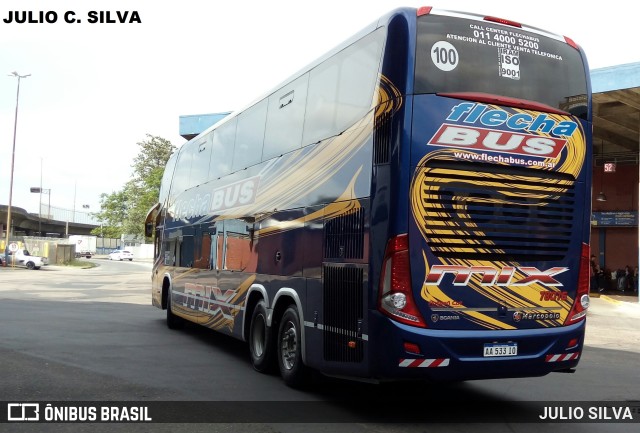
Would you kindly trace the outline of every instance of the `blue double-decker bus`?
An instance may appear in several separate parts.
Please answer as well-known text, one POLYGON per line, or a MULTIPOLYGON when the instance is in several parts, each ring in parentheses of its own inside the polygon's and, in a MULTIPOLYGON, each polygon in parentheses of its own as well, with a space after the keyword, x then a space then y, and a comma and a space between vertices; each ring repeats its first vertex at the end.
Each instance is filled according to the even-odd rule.
POLYGON ((179 148, 166 165, 158 203, 147 215, 147 232, 156 239, 151 301, 166 311, 168 328, 179 328, 188 320, 248 342, 252 366, 260 372, 278 368, 287 385, 301 386, 312 369, 328 375, 379 380, 463 380, 544 375, 556 371, 571 371, 581 358, 588 304, 592 113, 588 66, 582 49, 568 38, 508 20, 427 8, 399 9, 384 16, 247 107, 230 115, 179 148))

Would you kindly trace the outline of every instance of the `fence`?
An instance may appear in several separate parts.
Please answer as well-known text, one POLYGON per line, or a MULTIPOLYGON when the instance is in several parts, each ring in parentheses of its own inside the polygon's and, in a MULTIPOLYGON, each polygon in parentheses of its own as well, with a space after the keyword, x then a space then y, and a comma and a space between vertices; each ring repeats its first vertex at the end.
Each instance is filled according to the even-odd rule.
MULTIPOLYGON (((20 248, 26 248, 32 254, 47 257, 50 264, 60 264, 71 260, 75 257, 73 250, 68 238, 60 238, 40 237, 24 236, 22 241, 17 241, 20 248)), ((105 238, 97 238, 96 243, 96 254, 107 254, 123 245, 120 239, 105 238)))
MULTIPOLYGON (((60 264, 71 261, 75 258, 74 251, 74 245, 70 243, 68 238, 59 238, 43 237, 25 236, 20 240, 15 239, 11 242, 16 242, 19 248, 27 249, 33 255, 47 257, 50 264, 60 264)), ((110 238, 102 238, 98 237, 96 240, 96 255, 106 255, 114 250, 125 248, 133 252, 135 258, 140 259, 153 259, 154 244, 142 244, 130 242, 124 242, 120 239, 110 238)), ((4 252, 5 247, 3 238, 0 242, 0 252, 4 252)))
POLYGON ((83 224, 100 225, 100 223, 93 213, 89 212, 68 209, 51 206, 46 203, 40 203, 40 217, 44 220, 53 220, 70 222, 83 224))
POLYGON ((96 243, 96 250, 97 248, 96 254, 107 254, 114 250, 119 249, 123 244, 121 239, 111 238, 104 238, 98 237, 96 243))
MULTIPOLYGON (((11 241, 18 243, 18 248, 23 248, 29 251, 30 255, 47 257, 49 264, 61 264, 73 260, 73 245, 68 244, 68 240, 60 238, 32 237, 30 236, 24 236, 22 241, 18 240, 11 241)), ((1 250, 4 251, 4 246, 1 250)))

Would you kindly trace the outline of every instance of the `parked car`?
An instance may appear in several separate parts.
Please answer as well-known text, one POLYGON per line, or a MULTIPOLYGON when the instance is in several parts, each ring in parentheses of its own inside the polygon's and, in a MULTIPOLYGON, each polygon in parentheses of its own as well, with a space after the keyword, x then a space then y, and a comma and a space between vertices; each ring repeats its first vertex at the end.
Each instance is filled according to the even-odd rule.
POLYGON ((6 259, 8 266, 21 266, 31 270, 36 269, 34 270, 40 269, 40 267, 48 265, 48 260, 46 257, 34 256, 30 254, 28 250, 24 249, 19 249, 9 254, 8 259, 4 253, 2 255, 2 264, 4 265, 6 259))
POLYGON ((112 260, 120 260, 118 261, 127 260, 132 261, 133 257, 133 253, 131 251, 125 250, 115 250, 109 254, 109 259, 112 260))

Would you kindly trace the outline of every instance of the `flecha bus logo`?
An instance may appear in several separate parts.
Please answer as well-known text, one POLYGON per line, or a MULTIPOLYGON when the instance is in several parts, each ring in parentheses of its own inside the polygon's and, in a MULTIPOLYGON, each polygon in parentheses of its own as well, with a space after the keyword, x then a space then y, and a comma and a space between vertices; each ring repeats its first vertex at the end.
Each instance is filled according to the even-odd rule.
POLYGON ((496 152, 514 154, 528 157, 547 158, 556 158, 566 145, 566 140, 557 138, 528 134, 459 125, 443 124, 427 144, 436 146, 478 150, 485 152, 496 152))
POLYGON ((433 137, 429 140, 428 144, 436 146, 448 147, 514 154, 537 158, 556 158, 567 144, 567 138, 572 137, 578 130, 578 124, 567 116, 563 116, 527 111, 510 112, 500 108, 479 103, 465 102, 452 107, 448 116, 433 137))

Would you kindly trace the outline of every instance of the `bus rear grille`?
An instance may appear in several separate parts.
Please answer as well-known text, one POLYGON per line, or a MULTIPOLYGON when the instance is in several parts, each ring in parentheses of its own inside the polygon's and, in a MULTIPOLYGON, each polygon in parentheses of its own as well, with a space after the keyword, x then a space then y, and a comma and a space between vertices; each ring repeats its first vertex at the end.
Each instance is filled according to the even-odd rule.
POLYGON ((559 260, 567 255, 574 224, 574 211, 576 202, 573 177, 567 174, 521 167, 434 160, 427 163, 421 182, 421 221, 430 248, 436 256, 462 259, 504 261, 559 260))
POLYGON ((330 265, 323 265, 323 303, 324 307, 323 314, 324 319, 323 330, 324 361, 353 362, 359 362, 363 360, 364 350, 361 337, 361 329, 363 317, 363 269, 359 268, 330 265), (350 342, 355 342, 355 347, 350 347, 350 342))
POLYGON ((389 162, 390 158, 391 139, 392 131, 392 117, 391 113, 386 112, 376 117, 376 120, 374 136, 374 164, 384 164, 389 162))
POLYGON ((362 259, 364 255, 364 208, 359 208, 337 217, 330 219, 325 222, 324 231, 325 240, 324 257, 328 259, 362 259))

